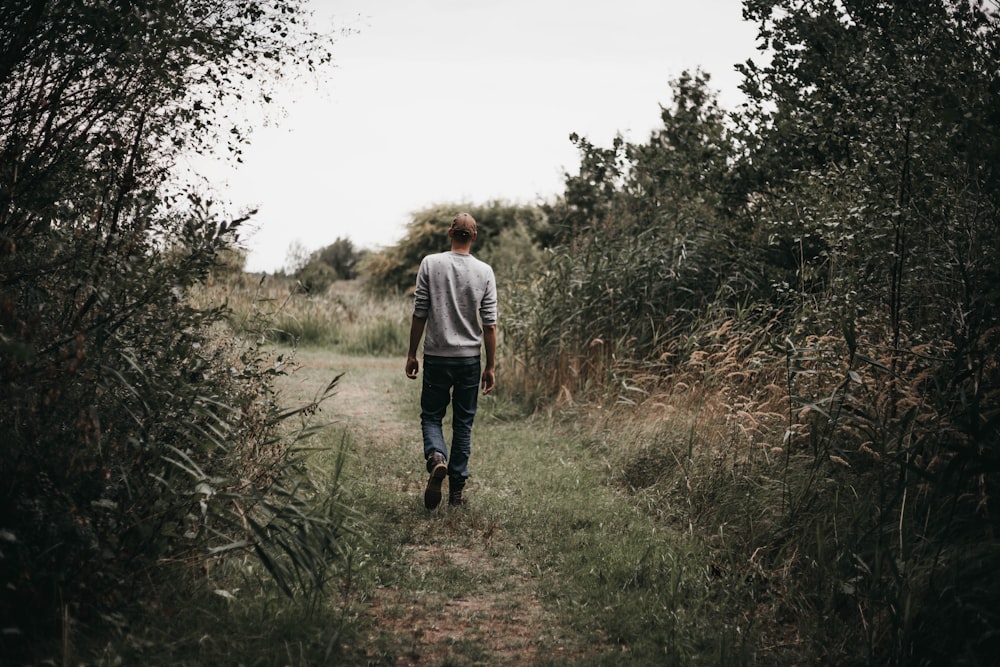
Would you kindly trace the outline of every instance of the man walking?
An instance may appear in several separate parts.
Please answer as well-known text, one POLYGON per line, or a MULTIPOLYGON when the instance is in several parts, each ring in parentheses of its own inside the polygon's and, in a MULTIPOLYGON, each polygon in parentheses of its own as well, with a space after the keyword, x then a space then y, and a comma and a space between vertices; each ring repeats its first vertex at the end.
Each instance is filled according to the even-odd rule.
POLYGON ((417 351, 421 338, 426 334, 423 351, 424 370, 421 397, 421 424, 424 456, 429 477, 424 496, 425 508, 434 510, 441 502, 443 478, 449 478, 449 505, 464 504, 463 490, 469 475, 468 465, 471 452, 471 434, 481 385, 483 395, 489 394, 494 387, 497 311, 497 296, 494 272, 490 266, 471 255, 471 246, 477 235, 477 225, 471 214, 461 213, 455 217, 448 232, 451 242, 451 251, 429 255, 422 260, 417 276, 408 352, 405 368, 407 378, 416 379, 419 369, 417 351), (442 424, 449 402, 452 407, 452 443, 450 453, 444 439, 442 424), (481 348, 485 348, 485 364, 481 364, 481 348))

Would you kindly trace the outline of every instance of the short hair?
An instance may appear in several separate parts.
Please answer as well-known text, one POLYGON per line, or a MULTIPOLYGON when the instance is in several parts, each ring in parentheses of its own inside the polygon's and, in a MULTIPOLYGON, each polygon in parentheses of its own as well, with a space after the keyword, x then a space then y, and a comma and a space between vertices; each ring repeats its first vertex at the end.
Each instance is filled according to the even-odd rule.
POLYGON ((470 239, 477 235, 477 225, 475 220, 470 214, 462 212, 456 215, 452 222, 451 229, 452 233, 460 239, 465 240, 470 239))

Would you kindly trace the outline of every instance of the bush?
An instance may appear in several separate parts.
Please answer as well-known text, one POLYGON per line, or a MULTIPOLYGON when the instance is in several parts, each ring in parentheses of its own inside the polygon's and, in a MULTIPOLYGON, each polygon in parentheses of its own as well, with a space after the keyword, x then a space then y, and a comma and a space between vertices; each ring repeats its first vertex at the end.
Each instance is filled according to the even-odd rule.
MULTIPOLYGON (((293 27, 301 12, 295 2, 233 4, 208 0, 183 6, 151 0, 128 5, 62 0, 48 3, 4 3, 0 8, 0 41, 7 46, 0 70, 0 223, 0 426, 5 448, 0 461, 0 617, 3 659, 33 661, 51 655, 54 637, 68 638, 74 621, 97 621, 143 595, 173 567, 194 567, 229 554, 252 552, 287 593, 323 585, 344 560, 350 514, 344 507, 314 509, 311 497, 317 490, 305 474, 294 445, 309 429, 281 427, 288 418, 308 414, 316 405, 285 411, 278 405, 272 383, 289 366, 262 353, 253 339, 235 339, 225 326, 223 307, 195 307, 189 297, 192 287, 232 271, 233 249, 244 218, 227 221, 205 197, 170 180, 178 151, 203 147, 217 129, 208 110, 245 92, 234 82, 327 58, 300 41, 293 27)), ((242 131, 230 128, 236 149, 242 131)))
POLYGON ((384 293, 388 291, 407 293, 412 292, 421 260, 427 255, 448 250, 450 246, 447 231, 455 215, 463 211, 471 214, 477 221, 478 236, 473 245, 473 254, 492 265, 501 289, 505 283, 519 281, 540 266, 548 228, 545 216, 540 208, 496 201, 483 205, 464 203, 436 205, 415 213, 407 226, 405 237, 395 245, 364 257, 360 271, 365 277, 369 288, 384 293))
POLYGON ((326 263, 315 261, 311 261, 297 272, 296 276, 301 290, 310 294, 321 294, 328 290, 334 281, 338 279, 336 271, 326 263))

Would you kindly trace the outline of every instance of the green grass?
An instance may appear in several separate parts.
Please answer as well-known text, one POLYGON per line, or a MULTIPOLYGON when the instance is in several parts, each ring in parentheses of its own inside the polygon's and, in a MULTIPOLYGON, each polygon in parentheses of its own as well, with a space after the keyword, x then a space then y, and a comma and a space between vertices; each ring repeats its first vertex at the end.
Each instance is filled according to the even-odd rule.
POLYGON ((421 507, 425 478, 420 445, 417 384, 403 379, 402 366, 373 359, 343 359, 348 369, 342 384, 346 395, 359 392, 379 398, 378 411, 360 416, 349 407, 329 437, 333 440, 348 432, 354 444, 347 468, 352 497, 365 511, 370 548, 367 587, 401 596, 398 609, 380 609, 381 619, 369 618, 372 650, 364 657, 387 660, 430 650, 444 664, 504 664, 491 650, 506 629, 468 627, 454 641, 415 642, 455 600, 492 600, 484 615, 493 619, 532 600, 550 633, 540 632, 527 640, 534 643, 534 660, 543 665, 547 656, 572 655, 574 664, 608 664, 624 660, 639 664, 747 664, 747 622, 737 613, 735 589, 742 588, 738 580, 713 567, 710 553, 698 536, 682 532, 637 509, 634 499, 616 490, 605 446, 584 446, 585 434, 543 417, 521 417, 502 399, 484 398, 474 431, 473 476, 466 488, 471 506, 460 509, 445 507, 429 513, 421 507), (399 630, 401 616, 413 627, 405 636, 399 630), (356 365, 358 387, 351 386, 356 365), (406 606, 419 605, 416 616, 406 606))
MULTIPOLYGON (((343 283, 321 298, 296 295, 275 311, 301 325, 299 356, 308 367, 285 387, 287 398, 310 399, 335 372, 346 371, 340 393, 321 416, 335 421, 312 460, 317 477, 333 470, 338 443, 349 443, 349 494, 366 519, 361 575, 344 598, 342 635, 360 638, 342 643, 345 664, 619 664, 804 664, 819 661, 906 664, 907 655, 961 655, 966 665, 994 652, 996 615, 988 610, 997 588, 977 574, 997 562, 994 523, 983 511, 990 486, 961 496, 931 491, 930 477, 899 476, 891 452, 909 440, 910 415, 898 423, 824 419, 809 398, 810 415, 788 396, 822 397, 867 387, 877 407, 880 383, 873 363, 844 376, 840 338, 809 340, 790 362, 779 349, 762 343, 773 338, 775 322, 707 318, 693 336, 673 340, 685 362, 622 364, 613 370, 628 381, 603 384, 583 371, 601 369, 600 348, 588 346, 582 359, 549 355, 527 363, 510 342, 518 339, 516 313, 501 346, 498 394, 483 401, 475 432, 469 509, 425 512, 420 501, 426 477, 420 454, 417 383, 403 380, 401 367, 409 312, 408 298, 373 299, 355 283, 343 283)), ((917 398, 924 391, 916 384, 893 389, 917 398)), ((933 472, 938 455, 913 465, 933 472)), ((277 303, 281 286, 272 284, 268 303, 277 303)))
MULTIPOLYGON (((524 415, 510 398, 501 376, 498 394, 482 399, 476 424, 468 507, 425 511, 421 499, 426 478, 419 432, 419 383, 403 377, 403 355, 351 356, 306 346, 293 355, 302 368, 281 383, 287 405, 307 403, 336 375, 343 373, 334 396, 315 417, 328 426, 311 441, 311 474, 319 480, 332 474, 345 447, 346 461, 342 479, 346 500, 364 516, 350 581, 334 586, 324 600, 289 600, 232 562, 204 581, 194 580, 176 588, 176 610, 165 623, 154 609, 136 611, 129 629, 107 645, 101 664, 140 662, 167 665, 230 664, 429 664, 438 665, 565 664, 716 665, 760 664, 758 628, 754 623, 755 589, 737 555, 727 554, 725 530, 714 535, 682 519, 695 513, 689 505, 672 512, 663 509, 680 497, 657 488, 674 462, 679 486, 686 474, 706 480, 714 469, 711 455, 685 459, 692 447, 712 451, 691 440, 695 428, 688 418, 657 419, 654 431, 631 425, 622 413, 600 420, 589 407, 555 415, 524 415), (651 487, 630 491, 625 479, 644 479, 651 487), (222 599, 214 590, 237 590, 233 599, 222 599)), ((727 497, 724 474, 711 494, 698 484, 694 502, 716 502, 727 497)), ((699 422, 699 437, 724 437, 699 422)))
POLYGON ((248 568, 247 562, 229 564, 224 572, 217 572, 206 578, 162 582, 156 604, 125 610, 118 617, 102 619, 101 628, 79 623, 75 626, 72 650, 75 654, 92 656, 88 662, 73 663, 109 667, 119 665, 168 665, 178 667, 209 665, 238 665, 268 667, 274 665, 311 665, 332 664, 342 645, 354 643, 353 626, 342 602, 333 597, 318 605, 307 599, 291 600, 248 568))
MULTIPOLYGON (((282 382, 286 404, 308 403, 336 374, 344 373, 335 393, 315 418, 329 425, 312 440, 311 474, 319 480, 331 474, 345 446, 344 498, 364 516, 351 580, 334 586, 323 600, 289 600, 232 561, 206 578, 175 587, 173 612, 164 620, 161 608, 135 611, 128 626, 104 649, 98 664, 394 665, 399 664, 463 665, 606 665, 626 663, 642 665, 791 664, 759 650, 761 629, 755 620, 758 589, 736 551, 728 551, 728 526, 714 534, 681 519, 697 514, 689 506, 670 513, 663 508, 680 497, 653 486, 631 492, 622 481, 644 448, 675 442, 677 463, 693 445, 689 419, 657 420, 657 430, 628 426, 620 414, 601 421, 582 407, 558 416, 523 415, 504 393, 482 399, 476 424, 468 507, 425 511, 421 499, 426 477, 420 441, 418 383, 404 378, 401 356, 347 356, 316 348, 302 348, 294 354, 302 369, 282 382), (214 590, 235 591, 233 599, 221 598, 214 590)), ((678 486, 686 475, 708 480, 713 457, 709 453, 678 466, 678 486)), ((689 502, 716 502, 725 497, 725 475, 717 476, 714 496, 700 486, 689 502)), ((660 478, 669 465, 661 458, 650 458, 660 478)), ((703 424, 698 429, 708 437, 720 435, 703 424)))

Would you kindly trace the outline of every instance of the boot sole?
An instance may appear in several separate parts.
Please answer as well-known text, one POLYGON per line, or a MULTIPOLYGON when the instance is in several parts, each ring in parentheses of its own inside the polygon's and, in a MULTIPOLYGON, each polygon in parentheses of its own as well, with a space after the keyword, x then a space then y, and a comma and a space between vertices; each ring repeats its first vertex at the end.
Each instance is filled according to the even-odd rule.
POLYGON ((438 464, 431 472, 426 486, 424 497, 425 509, 435 509, 440 503, 442 495, 442 484, 444 479, 447 474, 447 466, 444 464, 438 464))

